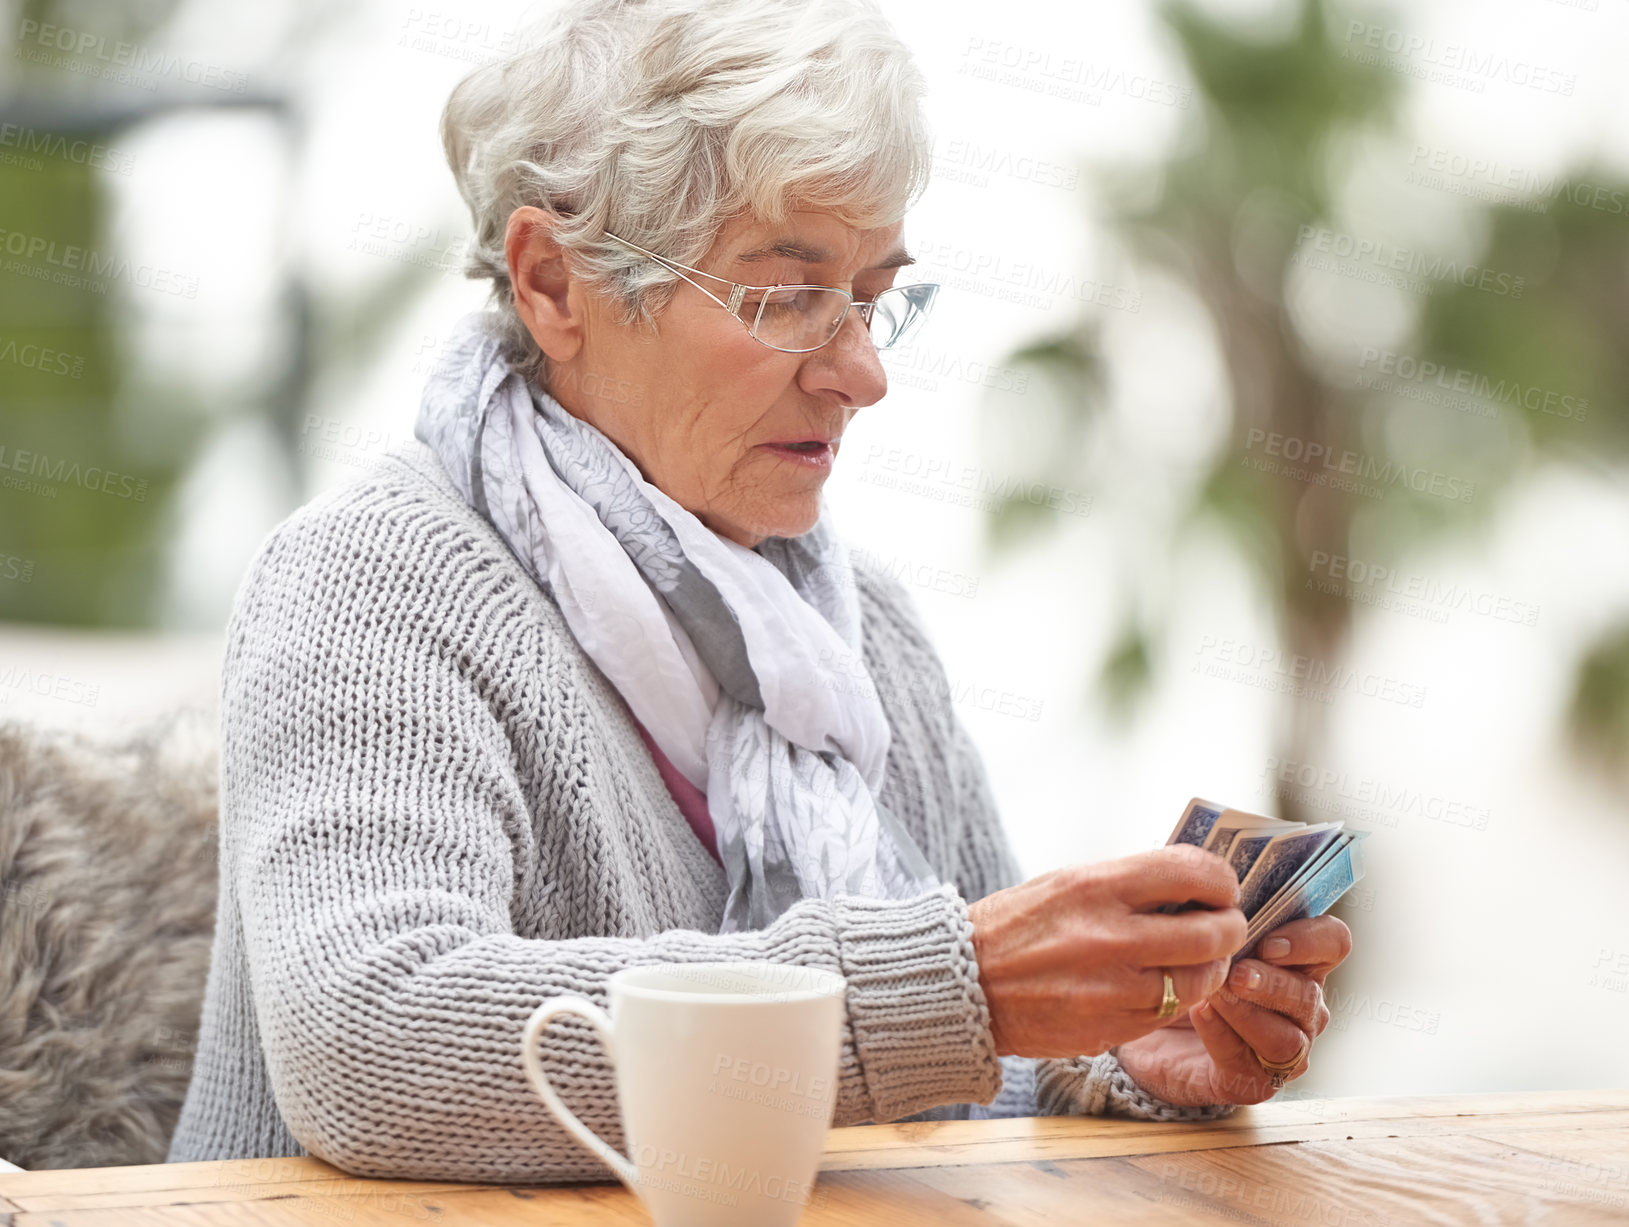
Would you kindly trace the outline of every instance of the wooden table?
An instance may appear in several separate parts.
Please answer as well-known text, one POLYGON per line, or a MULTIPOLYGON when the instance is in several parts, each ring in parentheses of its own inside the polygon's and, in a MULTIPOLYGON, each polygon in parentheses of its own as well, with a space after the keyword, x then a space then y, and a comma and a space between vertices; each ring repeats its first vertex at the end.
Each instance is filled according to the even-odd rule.
MULTIPOLYGON (((819 1182, 799 1227, 882 1224, 886 1227, 1030 1227, 1082 1224, 1329 1224, 1342 1227, 1425 1224, 1629 1224, 1629 1090, 1356 1100, 1288 1100, 1243 1110, 1225 1122, 1183 1125, 1068 1117, 856 1127, 831 1131, 819 1182)), ((0 1227, 285 1227, 290 1224, 401 1227, 413 1222, 499 1227, 649 1224, 640 1204, 618 1184, 527 1187, 353 1178, 314 1158, 254 1160, 0 1174, 0 1227)))

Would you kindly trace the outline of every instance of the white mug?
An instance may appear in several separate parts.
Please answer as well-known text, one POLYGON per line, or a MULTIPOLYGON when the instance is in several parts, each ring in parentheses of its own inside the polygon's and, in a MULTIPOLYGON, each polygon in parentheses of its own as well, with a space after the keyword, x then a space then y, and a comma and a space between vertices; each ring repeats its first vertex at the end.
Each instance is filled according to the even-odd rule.
POLYGON ((810 1197, 835 1106, 846 981, 835 973, 786 963, 671 963, 624 969, 608 977, 609 1016, 584 997, 564 996, 543 1001, 525 1025, 522 1057, 529 1080, 562 1126, 611 1168, 647 1207, 657 1227, 792 1227, 810 1197), (629 1157, 619 1154, 584 1125, 562 1102, 545 1076, 537 1044, 544 1026, 563 1013, 580 1015, 596 1028, 613 1065, 629 1157))

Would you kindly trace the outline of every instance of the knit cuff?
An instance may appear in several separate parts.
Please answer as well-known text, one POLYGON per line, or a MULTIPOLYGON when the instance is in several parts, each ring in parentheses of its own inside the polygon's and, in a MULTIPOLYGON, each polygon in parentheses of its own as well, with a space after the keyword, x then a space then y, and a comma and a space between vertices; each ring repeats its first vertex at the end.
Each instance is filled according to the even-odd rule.
POLYGON ((991 1102, 1002 1086, 1002 1071, 995 1049, 987 1003, 979 983, 967 905, 951 885, 946 884, 906 902, 845 895, 834 899, 842 971, 847 981, 848 1010, 856 1050, 877 1123, 893 1121, 927 1107, 946 1103, 991 1102))
POLYGON ((1036 1071, 1036 1099, 1040 1115, 1115 1115, 1147 1120, 1192 1122, 1218 1119, 1232 1114, 1236 1104, 1181 1106, 1165 1102, 1137 1085, 1111 1052, 1092 1057, 1042 1060, 1036 1071))

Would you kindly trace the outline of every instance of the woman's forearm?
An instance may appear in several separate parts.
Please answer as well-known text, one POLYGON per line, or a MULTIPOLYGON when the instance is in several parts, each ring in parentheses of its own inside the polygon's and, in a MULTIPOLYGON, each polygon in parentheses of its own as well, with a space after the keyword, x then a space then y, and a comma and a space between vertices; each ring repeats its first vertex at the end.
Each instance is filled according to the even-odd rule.
MULTIPOLYGON (((554 1123, 523 1078, 519 1057, 520 1028, 537 1001, 558 993, 578 993, 605 1005, 604 979, 621 967, 661 961, 761 960, 826 967, 849 978, 849 1011, 837 1086, 834 1124, 897 1118, 931 1103, 991 1097, 998 1080, 993 1052, 979 1052, 980 1007, 957 974, 967 957, 956 950, 960 899, 945 890, 903 903, 802 901, 769 929, 722 936, 678 929, 645 939, 582 938, 553 942, 478 931, 481 921, 465 903, 445 897, 414 905, 401 896, 337 916, 314 892, 304 922, 250 948, 262 1035, 278 1103, 292 1132, 313 1153, 357 1174, 536 1181, 600 1178, 610 1174, 554 1123)), ((613 1071, 590 1031, 564 1021, 546 1033, 543 1064, 573 1112, 614 1145, 622 1145, 613 1071)))

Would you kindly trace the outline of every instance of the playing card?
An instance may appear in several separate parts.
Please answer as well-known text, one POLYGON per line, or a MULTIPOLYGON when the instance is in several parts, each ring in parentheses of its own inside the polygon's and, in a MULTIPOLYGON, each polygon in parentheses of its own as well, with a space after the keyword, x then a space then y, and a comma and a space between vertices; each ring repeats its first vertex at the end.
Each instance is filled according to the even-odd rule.
POLYGON ((1302 828, 1304 824, 1266 817, 1227 807, 1213 823, 1202 847, 1226 859, 1229 855, 1231 847, 1239 836, 1246 832, 1264 832, 1281 833, 1302 828))
MULTIPOLYGON (((1240 879, 1241 907, 1248 921, 1246 943, 1234 960, 1252 953, 1263 935, 1293 919, 1321 915, 1364 874, 1360 845, 1368 833, 1343 830, 1341 821, 1309 824, 1256 815, 1195 798, 1190 801, 1167 844, 1190 843, 1223 856, 1240 879)), ((1201 904, 1166 904, 1157 910, 1168 913, 1185 911, 1201 904)))
POLYGON ((1189 803, 1166 845, 1184 843, 1202 846, 1212 826, 1224 811, 1222 807, 1195 797, 1189 803))
POLYGON ((1274 838, 1283 833, 1283 828, 1265 828, 1238 831, 1225 855, 1241 884, 1249 874, 1261 852, 1274 838))
POLYGON ((1269 932, 1295 920, 1323 915, 1364 873, 1362 842, 1367 836, 1367 832, 1347 832, 1329 856, 1295 888, 1285 894, 1271 911, 1263 914, 1261 923, 1252 925, 1246 944, 1234 957, 1234 961, 1253 955, 1260 940, 1269 932))
POLYGON ((1324 823, 1286 832, 1271 838, 1258 854, 1248 874, 1241 883, 1241 908, 1248 920, 1265 906, 1282 887, 1291 881, 1339 832, 1340 823, 1324 823))

